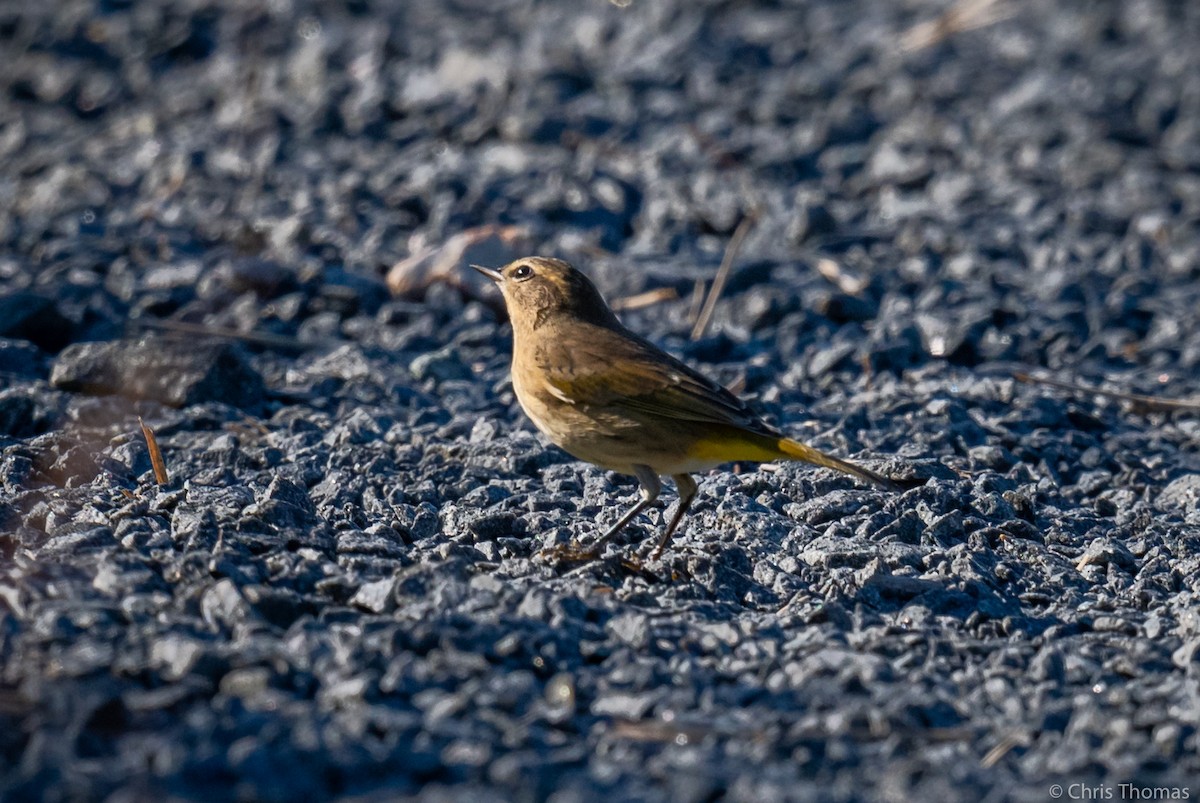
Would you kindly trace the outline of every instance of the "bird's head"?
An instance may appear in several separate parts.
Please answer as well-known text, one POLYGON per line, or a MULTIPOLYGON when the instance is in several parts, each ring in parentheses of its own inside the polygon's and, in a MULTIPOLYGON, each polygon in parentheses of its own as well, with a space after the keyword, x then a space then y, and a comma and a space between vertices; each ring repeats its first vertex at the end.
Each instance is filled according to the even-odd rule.
POLYGON ((532 256, 518 259, 497 270, 476 265, 472 267, 495 282, 501 291, 515 330, 535 330, 561 316, 568 319, 600 324, 614 324, 616 319, 591 281, 567 262, 553 258, 532 256))

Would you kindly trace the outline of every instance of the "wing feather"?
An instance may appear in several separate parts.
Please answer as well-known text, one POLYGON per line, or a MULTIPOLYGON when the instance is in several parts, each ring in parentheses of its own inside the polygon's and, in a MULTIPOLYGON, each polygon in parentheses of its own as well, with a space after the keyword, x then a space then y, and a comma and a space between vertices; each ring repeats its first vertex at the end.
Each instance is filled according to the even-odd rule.
POLYGON ((602 327, 589 327, 588 336, 568 345, 552 339, 539 356, 538 363, 548 392, 562 400, 580 407, 639 413, 668 419, 723 424, 771 435, 779 434, 758 417, 748 405, 724 388, 648 342, 627 331, 618 332, 602 327))

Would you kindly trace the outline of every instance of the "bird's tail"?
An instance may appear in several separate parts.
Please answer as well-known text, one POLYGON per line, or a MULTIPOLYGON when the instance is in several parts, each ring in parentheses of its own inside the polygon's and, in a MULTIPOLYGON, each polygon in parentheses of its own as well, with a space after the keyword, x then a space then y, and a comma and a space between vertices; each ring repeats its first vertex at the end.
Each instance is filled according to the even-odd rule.
POLYGON ((889 490, 897 490, 901 487, 890 479, 870 470, 824 453, 795 440, 786 437, 778 439, 775 446, 784 457, 838 470, 873 483, 889 490))

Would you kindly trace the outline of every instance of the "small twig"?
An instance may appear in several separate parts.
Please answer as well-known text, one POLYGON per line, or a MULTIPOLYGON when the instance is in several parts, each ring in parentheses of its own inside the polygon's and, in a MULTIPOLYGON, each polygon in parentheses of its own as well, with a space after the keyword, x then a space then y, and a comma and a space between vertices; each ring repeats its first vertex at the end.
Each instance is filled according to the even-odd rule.
POLYGON ((1004 738, 983 756, 980 763, 983 768, 991 768, 1013 749, 1017 747, 1025 747, 1028 743, 1028 738, 1023 735, 1009 735, 1004 738))
POLYGON ((901 50, 906 51, 920 50, 943 41, 956 33, 985 27, 1015 15, 1017 11, 1015 4, 1002 4, 1000 0, 961 0, 936 19, 919 23, 913 26, 901 35, 901 50))
POLYGON ((168 484, 169 479, 164 460, 155 435, 151 428, 139 417, 139 423, 144 437, 146 441, 155 477, 156 483, 161 486, 168 484))
POLYGON ((231 328, 164 319, 150 318, 133 318, 131 322, 145 327, 184 334, 203 335, 238 340, 270 348, 293 351, 301 351, 328 346, 339 342, 327 338, 311 341, 303 341, 297 338, 262 332, 245 332, 231 328))
POLYGON ((697 320, 704 302, 705 290, 705 282, 701 279, 697 278, 694 283, 692 292, 689 301, 687 320, 694 322, 697 320))
POLYGON ((655 305, 667 301, 675 300, 679 298, 678 292, 673 287, 663 287, 617 299, 610 306, 615 311, 635 310, 655 305))
POLYGON ((745 389, 747 385, 747 377, 745 373, 741 373, 733 379, 725 388, 735 395, 740 395, 745 389))
POLYGON ((690 334, 690 340, 695 341, 702 337, 710 322, 734 261, 743 241, 756 220, 758 214, 752 211, 741 220, 732 235, 701 311, 690 334))
POLYGON ((614 738, 638 742, 674 742, 680 744, 685 744, 690 741, 698 741, 714 733, 719 733, 719 729, 696 725, 677 724, 655 720, 640 720, 616 719, 612 721, 610 735, 614 738))
POLYGON ((1028 384, 1037 384, 1057 388, 1071 392, 1087 394, 1127 402, 1144 411, 1171 412, 1200 412, 1200 403, 1176 399, 1163 399, 1145 395, 1105 390, 1031 375, 1023 372, 1015 372, 1011 375, 1016 381, 1028 384))

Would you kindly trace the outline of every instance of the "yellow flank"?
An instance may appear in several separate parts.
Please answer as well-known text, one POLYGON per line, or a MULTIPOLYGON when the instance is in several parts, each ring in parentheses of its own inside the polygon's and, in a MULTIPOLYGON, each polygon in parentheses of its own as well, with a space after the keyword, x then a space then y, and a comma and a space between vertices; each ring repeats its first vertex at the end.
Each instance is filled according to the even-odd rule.
POLYGON ((768 462, 788 456, 779 447, 785 439, 775 442, 771 439, 752 433, 732 429, 707 433, 689 446, 686 452, 688 457, 699 461, 730 462, 746 461, 759 462, 768 462))

